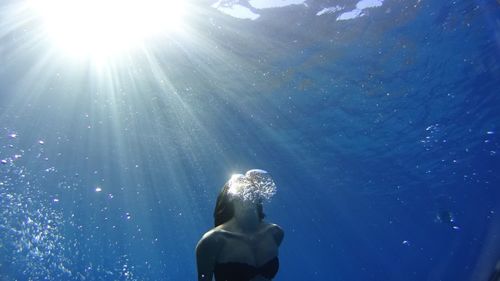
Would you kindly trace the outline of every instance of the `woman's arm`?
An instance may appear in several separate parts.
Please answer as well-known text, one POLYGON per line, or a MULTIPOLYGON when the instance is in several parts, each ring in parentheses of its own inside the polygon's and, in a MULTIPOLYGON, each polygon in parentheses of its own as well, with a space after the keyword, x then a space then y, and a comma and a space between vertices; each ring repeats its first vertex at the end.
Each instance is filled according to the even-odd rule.
POLYGON ((221 248, 222 242, 222 238, 213 230, 208 232, 201 238, 196 247, 196 254, 198 277, 198 281, 212 281, 213 274, 216 258, 221 248))

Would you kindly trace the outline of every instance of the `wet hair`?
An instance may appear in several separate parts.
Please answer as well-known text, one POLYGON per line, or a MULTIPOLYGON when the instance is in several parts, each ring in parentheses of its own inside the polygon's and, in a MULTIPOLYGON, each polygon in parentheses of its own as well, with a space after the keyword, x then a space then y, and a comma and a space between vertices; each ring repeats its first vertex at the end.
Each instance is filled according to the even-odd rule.
MULTIPOLYGON (((228 193, 229 185, 226 183, 222 188, 217 198, 217 199, 214 211, 214 226, 216 227, 230 220, 234 215, 234 204, 231 199, 228 193)), ((262 203, 256 203, 257 212, 258 216, 261 221, 264 219, 265 215, 263 211, 263 207, 262 203)))

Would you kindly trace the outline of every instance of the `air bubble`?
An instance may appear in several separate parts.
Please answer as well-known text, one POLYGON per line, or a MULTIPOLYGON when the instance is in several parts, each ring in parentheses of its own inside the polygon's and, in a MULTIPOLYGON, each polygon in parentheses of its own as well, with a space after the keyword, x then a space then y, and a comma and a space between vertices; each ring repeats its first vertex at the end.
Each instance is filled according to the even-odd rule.
POLYGON ((276 193, 276 186, 273 180, 270 175, 266 171, 257 169, 247 171, 245 175, 240 174, 236 174, 232 176, 228 183, 229 187, 228 191, 232 196, 237 197, 245 201, 248 201, 256 203, 261 202, 265 200, 269 201, 276 193))

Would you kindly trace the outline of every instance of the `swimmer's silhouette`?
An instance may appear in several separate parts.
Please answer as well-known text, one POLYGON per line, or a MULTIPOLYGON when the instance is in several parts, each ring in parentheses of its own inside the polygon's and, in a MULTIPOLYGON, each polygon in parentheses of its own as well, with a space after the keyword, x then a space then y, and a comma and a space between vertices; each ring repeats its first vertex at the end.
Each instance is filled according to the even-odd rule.
POLYGON ((225 184, 218 196, 214 212, 214 223, 215 227, 203 235, 196 248, 197 268, 199 281, 211 281, 214 275, 216 281, 265 281, 272 280, 276 274, 279 266, 278 255, 278 249, 284 237, 284 231, 277 225, 263 221, 264 216, 262 201, 266 198, 266 194, 259 194, 259 185, 262 181, 255 181, 253 176, 268 175, 265 171, 257 170, 250 170, 245 176, 241 175, 240 179, 244 179, 246 184, 239 185, 235 194, 231 180, 225 184))

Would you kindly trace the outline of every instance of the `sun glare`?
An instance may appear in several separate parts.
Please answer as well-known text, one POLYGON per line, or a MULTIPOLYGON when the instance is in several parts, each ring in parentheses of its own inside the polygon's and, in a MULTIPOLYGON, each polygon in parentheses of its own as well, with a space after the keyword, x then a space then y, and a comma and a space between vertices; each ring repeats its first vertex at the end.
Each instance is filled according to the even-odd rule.
POLYGON ((185 14, 184 0, 33 0, 32 5, 42 18, 45 31, 54 43, 68 53, 79 56, 92 56, 105 57, 117 54, 135 47, 141 46, 145 41, 157 36, 162 36, 175 32, 179 32, 182 28, 182 21, 185 14))

